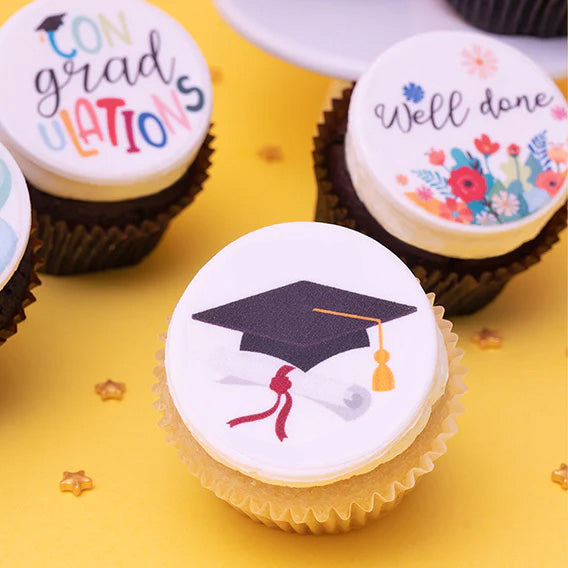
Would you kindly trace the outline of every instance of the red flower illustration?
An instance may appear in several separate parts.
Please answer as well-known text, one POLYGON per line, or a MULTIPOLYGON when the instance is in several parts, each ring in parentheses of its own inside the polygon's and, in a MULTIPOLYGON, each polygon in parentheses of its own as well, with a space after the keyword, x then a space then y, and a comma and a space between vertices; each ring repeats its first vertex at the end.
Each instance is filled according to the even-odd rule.
POLYGON ((521 150, 519 146, 515 144, 511 144, 507 149, 508 154, 511 156, 515 157, 519 155, 520 151, 521 150))
POLYGON ((478 151, 487 156, 493 154, 499 150, 501 144, 494 142, 492 142, 488 135, 482 134, 481 138, 475 138, 474 141, 476 147, 478 151))
POLYGON ((551 170, 539 173, 536 179, 536 186, 546 191, 552 198, 560 189, 564 181, 565 175, 551 170))
POLYGON ((454 195, 460 198, 467 203, 474 201, 480 201, 484 198, 487 188, 486 181, 482 174, 466 165, 452 171, 448 180, 450 186, 454 195))
POLYGON ((433 149, 427 154, 429 158, 429 162, 433 165, 435 165, 439 166, 444 164, 445 160, 445 153, 441 150, 433 150, 433 149))
POLYGON ((455 199, 451 198, 447 198, 445 204, 440 205, 440 215, 442 218, 450 220, 454 222, 465 224, 470 224, 473 220, 473 216, 469 208, 463 203, 459 202, 455 199))

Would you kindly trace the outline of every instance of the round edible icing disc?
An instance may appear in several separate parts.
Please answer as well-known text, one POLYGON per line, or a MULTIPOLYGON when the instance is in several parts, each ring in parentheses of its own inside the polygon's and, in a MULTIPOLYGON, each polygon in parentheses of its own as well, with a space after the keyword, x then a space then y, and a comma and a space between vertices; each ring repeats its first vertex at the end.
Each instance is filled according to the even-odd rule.
POLYGON ((28 243, 31 225, 31 209, 28 192, 25 180, 16 163, 6 148, 0 144, 0 292, 9 280, 17 268, 23 255, 28 243))
POLYGON ((414 276, 392 253, 368 237, 341 227, 316 223, 292 223, 268 227, 244 236, 222 250, 194 278, 177 305, 167 334, 166 367, 170 393, 187 428, 212 457, 236 470, 268 483, 297 485, 329 482, 352 475, 385 457, 404 450, 395 445, 412 432, 423 415, 428 416, 440 367, 446 364, 445 352, 440 363, 437 329, 431 305, 414 276))
POLYGON ((93 201, 122 200, 157 192, 180 177, 194 158, 208 131, 212 104, 212 91, 208 67, 197 45, 181 25, 156 7, 141 0, 36 0, 13 15, 0 29, 0 76, 5 77, 0 92, 0 136, 17 157, 25 174, 39 189, 58 196, 93 201))
POLYGON ((530 59, 512 48, 488 36, 461 32, 435 32, 414 37, 397 44, 380 56, 356 85, 350 105, 346 146, 346 157, 356 191, 368 209, 389 232, 413 245, 436 253, 463 258, 482 258, 506 253, 535 237, 565 198, 566 163, 568 155, 566 141, 566 103, 559 89, 530 59))

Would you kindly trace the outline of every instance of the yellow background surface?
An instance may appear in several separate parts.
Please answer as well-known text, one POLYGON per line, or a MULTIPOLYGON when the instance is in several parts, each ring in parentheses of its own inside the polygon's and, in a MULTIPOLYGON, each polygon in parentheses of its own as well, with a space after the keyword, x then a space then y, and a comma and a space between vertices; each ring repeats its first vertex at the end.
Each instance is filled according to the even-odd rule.
MULTIPOLYGON (((241 235, 270 223, 313 219, 315 188, 311 157, 311 139, 331 81, 273 58, 241 39, 218 16, 209 1, 162 0, 156 3, 182 22, 200 44, 210 65, 221 69, 223 79, 214 85, 216 149, 210 180, 196 202, 175 220, 159 248, 140 266, 102 274, 60 278, 45 276, 21 330, 0 349, 0 566, 97 567, 332 567, 565 567, 567 558, 568 494, 550 481, 551 470, 567 459, 566 308, 566 238, 529 271, 515 278, 496 302, 478 314, 454 321, 470 372, 459 433, 450 442, 449 451, 393 513, 360 531, 333 537, 301 537, 258 526, 200 487, 164 440, 152 402, 154 352, 161 347, 157 335, 166 329, 166 320, 193 275, 219 249, 241 235), (84 469, 94 479, 95 489, 78 498, 58 490, 62 471, 84 469), (505 342, 499 351, 482 351, 470 341, 473 333, 485 325, 501 331, 505 342), (94 385, 109 378, 127 383, 125 400, 102 402, 94 393, 94 385), (269 164, 257 157, 258 148, 268 144, 281 146, 285 160, 269 164)), ((25 3, 21 0, 1 0, 0 22, 25 3)))

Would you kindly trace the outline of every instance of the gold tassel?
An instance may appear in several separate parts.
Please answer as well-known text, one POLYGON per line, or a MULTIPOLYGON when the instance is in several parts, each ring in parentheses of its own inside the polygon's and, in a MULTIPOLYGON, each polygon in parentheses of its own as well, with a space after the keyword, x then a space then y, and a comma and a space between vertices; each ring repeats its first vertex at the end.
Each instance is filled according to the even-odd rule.
POLYGON ((383 344, 382 323, 380 319, 339 312, 317 308, 313 308, 314 313, 315 312, 349 318, 375 322, 378 326, 379 338, 379 348, 374 355, 374 359, 378 364, 373 374, 372 386, 372 390, 377 391, 386 391, 393 390, 395 386, 394 376, 391 369, 387 364, 390 358, 389 352, 383 348, 383 344))

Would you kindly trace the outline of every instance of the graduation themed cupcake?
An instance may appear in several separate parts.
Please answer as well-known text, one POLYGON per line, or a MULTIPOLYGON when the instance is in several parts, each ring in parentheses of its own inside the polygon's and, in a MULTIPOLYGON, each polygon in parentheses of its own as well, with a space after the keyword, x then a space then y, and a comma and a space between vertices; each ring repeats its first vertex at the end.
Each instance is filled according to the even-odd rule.
POLYGON ((38 261, 36 253, 38 246, 36 239, 31 237, 31 210, 27 187, 23 176, 14 160, 5 147, 0 144, 0 346, 16 331, 17 324, 25 319, 24 308, 35 300, 30 290, 39 284, 35 271, 38 261))
POLYGON ((6 78, 0 90, 0 137, 19 163, 30 188, 32 207, 37 211, 46 272, 62 274, 103 269, 137 263, 156 246, 171 219, 191 202, 206 178, 211 152, 209 131, 212 102, 212 90, 208 67, 196 43, 177 21, 144 0, 36 0, 15 13, 0 29, 0 75, 6 78))
POLYGON ((316 220, 346 225, 368 234, 392 250, 409 266, 427 291, 433 291, 448 313, 471 313, 491 301, 514 275, 532 265, 555 242, 566 223, 566 164, 568 157, 566 138, 566 103, 558 88, 530 59, 506 45, 487 36, 460 32, 434 32, 403 40, 379 56, 354 87, 337 100, 320 125, 314 153, 319 193, 316 220))
POLYGON ((168 330, 165 351, 158 354, 157 408, 164 412, 162 425, 170 431, 170 440, 179 445, 181 457, 204 486, 248 516, 270 526, 301 533, 335 533, 355 528, 391 509, 446 450, 446 440, 456 432, 455 418, 463 411, 458 397, 464 392, 462 358, 449 322, 442 319, 443 308, 432 306, 433 296, 427 297, 412 274, 397 257, 369 237, 348 229, 322 223, 289 223, 260 229, 231 243, 204 266, 189 285, 176 308, 168 330))

